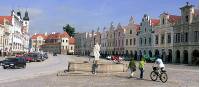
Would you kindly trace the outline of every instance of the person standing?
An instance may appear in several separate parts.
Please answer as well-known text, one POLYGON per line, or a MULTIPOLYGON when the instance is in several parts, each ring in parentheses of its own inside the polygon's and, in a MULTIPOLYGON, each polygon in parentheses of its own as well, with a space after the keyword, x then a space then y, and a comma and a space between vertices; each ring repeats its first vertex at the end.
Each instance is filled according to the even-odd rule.
POLYGON ((134 58, 130 58, 132 59, 130 60, 128 68, 129 68, 131 73, 130 72, 130 77, 128 78, 132 78, 134 74, 134 73, 136 70, 136 66, 134 58))
POLYGON ((141 79, 143 79, 144 67, 145 63, 145 59, 142 57, 139 63, 140 76, 141 79))

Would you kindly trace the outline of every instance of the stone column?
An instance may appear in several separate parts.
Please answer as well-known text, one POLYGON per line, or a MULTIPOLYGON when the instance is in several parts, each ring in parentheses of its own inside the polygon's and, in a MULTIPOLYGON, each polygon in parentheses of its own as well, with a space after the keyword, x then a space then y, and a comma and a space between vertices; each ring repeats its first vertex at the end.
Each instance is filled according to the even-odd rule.
POLYGON ((176 61, 176 55, 175 50, 172 50, 172 63, 175 63, 176 61))
POLYGON ((192 51, 189 47, 188 52, 188 64, 191 65, 192 63, 192 51))
POLYGON ((184 50, 180 49, 180 63, 183 64, 184 56, 183 51, 184 50))

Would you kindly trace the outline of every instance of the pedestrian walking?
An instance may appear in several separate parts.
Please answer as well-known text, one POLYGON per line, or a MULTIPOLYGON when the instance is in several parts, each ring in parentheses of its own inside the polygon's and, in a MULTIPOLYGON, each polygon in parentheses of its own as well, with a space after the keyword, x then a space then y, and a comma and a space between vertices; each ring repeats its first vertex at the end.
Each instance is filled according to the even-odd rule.
POLYGON ((132 78, 133 77, 136 70, 136 64, 134 58, 131 58, 130 63, 129 61, 129 66, 128 67, 130 71, 130 75, 129 78, 132 78))
POLYGON ((142 57, 139 63, 140 76, 141 79, 143 79, 144 67, 144 66, 146 62, 144 58, 142 57))

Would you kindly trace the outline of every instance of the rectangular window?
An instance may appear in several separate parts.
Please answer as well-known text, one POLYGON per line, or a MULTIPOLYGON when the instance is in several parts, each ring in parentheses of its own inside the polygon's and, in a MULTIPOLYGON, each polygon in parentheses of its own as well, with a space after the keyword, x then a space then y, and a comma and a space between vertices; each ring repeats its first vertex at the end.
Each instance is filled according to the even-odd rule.
POLYGON ((142 46, 142 38, 140 38, 140 43, 142 46))
POLYGON ((177 43, 177 33, 175 33, 174 36, 175 37, 174 42, 177 43))
POLYGON ((130 39, 130 45, 132 45, 132 39, 130 39))
POLYGON ((130 30, 130 34, 132 34, 132 30, 130 30))
POLYGON ((197 42, 198 42, 199 38, 199 34, 198 31, 194 31, 194 41, 197 42))
POLYGON ((177 33, 177 43, 181 42, 180 41, 180 33, 177 33))
POLYGON ((122 38, 122 47, 124 44, 124 40, 122 38))
POLYGON ((128 39, 126 39, 126 47, 128 44, 128 39))
POLYGON ((149 38, 149 45, 151 45, 151 38, 149 38))
POLYGON ((135 46, 136 42, 136 38, 135 37, 133 43, 135 46))
POLYGON ((120 39, 118 42, 118 46, 120 46, 120 39))
POLYGON ((161 37, 161 44, 164 44, 164 38, 165 40, 164 35, 165 34, 162 34, 161 37))
POLYGON ((145 40, 144 44, 146 45, 146 37, 145 40))
POLYGON ((168 43, 171 43, 171 35, 172 34, 168 33, 168 43))
POLYGON ((185 42, 184 37, 185 39, 184 34, 185 33, 182 33, 181 36, 181 42, 185 42))
POLYGON ((159 39, 158 35, 155 35, 156 40, 155 38, 155 44, 158 44, 158 39, 159 39))
POLYGON ((187 15, 185 18, 187 23, 189 20, 189 16, 187 15))
POLYGON ((186 32, 185 35, 185 42, 188 42, 188 32, 186 32))
POLYGON ((116 39, 115 46, 119 45, 117 43, 117 41, 116 39))

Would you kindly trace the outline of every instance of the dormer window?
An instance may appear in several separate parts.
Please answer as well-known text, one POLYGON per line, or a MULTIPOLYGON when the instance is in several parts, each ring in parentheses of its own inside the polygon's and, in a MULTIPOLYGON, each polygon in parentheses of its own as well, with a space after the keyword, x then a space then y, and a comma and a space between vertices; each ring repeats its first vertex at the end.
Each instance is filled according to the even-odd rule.
POLYGON ((132 34, 132 30, 130 30, 130 34, 132 34))
POLYGON ((162 20, 162 23, 164 26, 165 22, 164 17, 162 20))
POLYGON ((189 16, 188 15, 186 16, 185 17, 186 22, 189 22, 189 16))

